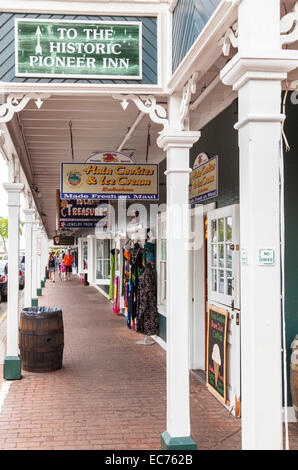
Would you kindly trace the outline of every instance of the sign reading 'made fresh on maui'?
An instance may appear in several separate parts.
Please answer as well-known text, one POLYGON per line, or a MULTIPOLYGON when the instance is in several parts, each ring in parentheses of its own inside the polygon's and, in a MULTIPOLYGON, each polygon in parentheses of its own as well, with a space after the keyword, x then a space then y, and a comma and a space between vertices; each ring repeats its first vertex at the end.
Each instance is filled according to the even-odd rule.
POLYGON ((16 76, 21 77, 89 78, 142 79, 142 22, 136 22, 92 21, 23 19, 17 18, 15 22, 16 40, 16 76))

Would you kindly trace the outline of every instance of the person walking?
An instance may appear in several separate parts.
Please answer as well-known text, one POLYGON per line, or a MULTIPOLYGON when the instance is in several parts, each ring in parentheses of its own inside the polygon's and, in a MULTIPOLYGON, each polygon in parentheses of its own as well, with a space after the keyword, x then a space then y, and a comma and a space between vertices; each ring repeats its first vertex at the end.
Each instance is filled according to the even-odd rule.
POLYGON ((71 252, 69 248, 66 255, 65 253, 64 259, 64 263, 66 267, 66 279, 70 280, 71 275, 72 271, 72 266, 74 259, 74 258, 71 254, 71 252))
POLYGON ((53 281, 51 282, 55 282, 55 277, 56 265, 56 261, 53 253, 51 252, 48 259, 48 267, 50 279, 53 281))

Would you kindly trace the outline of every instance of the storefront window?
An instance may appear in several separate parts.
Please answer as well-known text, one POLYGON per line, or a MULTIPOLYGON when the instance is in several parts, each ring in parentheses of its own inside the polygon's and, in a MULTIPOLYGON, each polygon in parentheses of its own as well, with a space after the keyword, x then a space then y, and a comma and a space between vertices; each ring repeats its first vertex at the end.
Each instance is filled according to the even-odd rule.
POLYGON ((232 295, 233 284, 232 267, 232 251, 231 247, 232 235, 232 217, 225 217, 211 221, 211 233, 212 241, 211 245, 212 291, 217 292, 221 294, 232 295))
POLYGON ((96 279, 99 280, 103 280, 110 279, 110 240, 106 239, 102 240, 98 239, 97 241, 96 252, 96 279))

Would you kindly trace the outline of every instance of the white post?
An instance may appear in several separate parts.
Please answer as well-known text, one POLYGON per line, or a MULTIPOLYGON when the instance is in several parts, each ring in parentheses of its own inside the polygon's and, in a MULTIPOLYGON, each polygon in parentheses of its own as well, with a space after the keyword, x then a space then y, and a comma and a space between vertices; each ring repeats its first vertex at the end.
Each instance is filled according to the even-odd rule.
POLYGON ((167 152, 167 289, 167 431, 162 434, 162 449, 196 449, 196 445, 190 436, 189 382, 189 252, 188 248, 189 234, 189 150, 200 137, 200 132, 180 131, 178 122, 181 99, 175 96, 171 96, 169 104, 169 116, 170 130, 167 134, 162 133, 156 143, 167 152))
POLYGON ((32 227, 34 215, 34 209, 23 209, 25 216, 25 284, 24 299, 24 303, 25 307, 31 307, 32 299, 32 227))
POLYGON ((239 93, 239 121, 236 127, 239 131, 240 165, 240 199, 241 249, 246 251, 247 259, 241 265, 241 362, 242 388, 241 392, 242 408, 242 448, 250 450, 282 449, 282 392, 281 335, 280 241, 279 174, 281 135, 281 123, 285 117, 281 113, 281 82, 286 79, 288 71, 295 67, 286 53, 291 51, 281 51, 280 40, 280 0, 243 0, 239 6, 238 31, 239 52, 222 71, 221 78, 225 84, 232 85, 239 93))
POLYGON ((88 281, 90 284, 94 283, 95 279, 95 255, 96 257, 95 250, 95 236, 93 235, 89 235, 87 236, 88 242, 88 281))
POLYGON ((38 226, 37 237, 37 243, 35 247, 34 248, 36 251, 36 267, 37 271, 36 275, 37 283, 37 289, 36 293, 37 297, 42 295, 41 280, 42 279, 41 274, 41 254, 42 234, 42 226, 40 222, 39 222, 38 226))
POLYGON ((10 380, 21 379, 21 365, 19 356, 18 339, 19 302, 19 225, 20 203, 20 194, 25 185, 18 183, 4 183, 4 187, 8 194, 8 276, 7 319, 7 351, 4 363, 4 378, 10 380))
POLYGON ((42 265, 41 272, 42 280, 45 280, 45 275, 46 277, 45 271, 47 263, 48 257, 48 240, 46 232, 44 230, 42 240, 42 265))
POLYGON ((32 306, 38 306, 37 289, 38 280, 37 279, 37 253, 36 249, 38 234, 38 221, 34 219, 32 227, 33 232, 32 239, 32 306))

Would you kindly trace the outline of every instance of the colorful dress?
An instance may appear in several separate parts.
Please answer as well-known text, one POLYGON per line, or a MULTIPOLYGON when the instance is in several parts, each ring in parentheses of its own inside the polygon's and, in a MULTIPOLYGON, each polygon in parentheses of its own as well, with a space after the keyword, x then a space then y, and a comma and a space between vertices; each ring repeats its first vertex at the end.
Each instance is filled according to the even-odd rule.
POLYGON ((158 335, 159 326, 157 306, 156 283, 156 275, 150 263, 148 263, 138 281, 137 303, 136 310, 136 331, 149 336, 154 335, 158 335))

